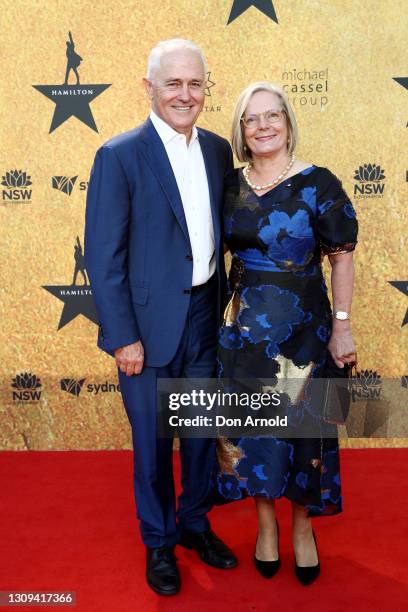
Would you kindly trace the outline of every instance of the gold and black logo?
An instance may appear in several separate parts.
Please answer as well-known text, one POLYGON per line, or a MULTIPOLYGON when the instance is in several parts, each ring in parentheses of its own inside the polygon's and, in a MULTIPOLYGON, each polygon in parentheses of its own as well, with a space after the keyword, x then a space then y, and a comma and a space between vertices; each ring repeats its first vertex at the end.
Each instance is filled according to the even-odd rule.
POLYGON ((112 84, 83 84, 80 82, 79 69, 80 65, 83 60, 76 50, 72 34, 70 31, 66 43, 66 53, 67 61, 65 75, 63 84, 43 85, 33 85, 34 88, 50 100, 56 105, 54 111, 49 132, 52 132, 73 116, 96 132, 98 132, 98 130, 89 104, 112 84), (75 84, 70 84, 69 81, 72 77, 72 72, 76 80, 75 84))

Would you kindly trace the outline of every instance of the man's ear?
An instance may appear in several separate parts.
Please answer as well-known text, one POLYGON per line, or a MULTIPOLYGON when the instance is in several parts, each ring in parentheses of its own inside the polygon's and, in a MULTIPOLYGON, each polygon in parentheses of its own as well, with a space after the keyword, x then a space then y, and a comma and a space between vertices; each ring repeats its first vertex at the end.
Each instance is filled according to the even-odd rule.
POLYGON ((146 77, 143 77, 143 84, 146 94, 149 98, 150 99, 152 99, 153 95, 153 89, 151 81, 146 77))

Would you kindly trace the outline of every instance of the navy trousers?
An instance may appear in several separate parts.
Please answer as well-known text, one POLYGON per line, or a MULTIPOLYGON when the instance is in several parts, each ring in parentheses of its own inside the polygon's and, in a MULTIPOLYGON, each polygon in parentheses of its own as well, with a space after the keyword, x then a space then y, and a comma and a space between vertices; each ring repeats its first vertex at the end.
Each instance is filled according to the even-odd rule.
POLYGON ((119 381, 126 412, 131 425, 134 453, 134 486, 136 505, 143 540, 147 547, 174 546, 177 542, 182 529, 200 533, 210 527, 206 514, 212 508, 211 493, 212 474, 216 464, 214 439, 180 438, 180 447, 182 482, 182 491, 176 507, 172 460, 173 439, 157 437, 157 378, 214 378, 216 368, 217 322, 216 312, 217 304, 217 283, 214 277, 207 286, 197 293, 191 293, 190 306, 180 344, 174 358, 167 366, 159 368, 145 367, 140 375, 128 377, 119 370, 119 381))

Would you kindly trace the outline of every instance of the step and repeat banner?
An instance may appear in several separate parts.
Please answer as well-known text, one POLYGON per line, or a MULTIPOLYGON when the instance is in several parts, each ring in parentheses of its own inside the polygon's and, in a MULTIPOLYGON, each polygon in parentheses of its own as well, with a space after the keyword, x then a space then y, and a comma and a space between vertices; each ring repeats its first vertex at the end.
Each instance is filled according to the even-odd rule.
POLYGON ((359 357, 358 374, 352 398, 359 409, 359 426, 341 434, 344 446, 407 445, 403 436, 390 438, 385 428, 389 399, 383 391, 386 378, 397 382, 399 402, 408 406, 408 317, 407 206, 408 184, 408 59, 406 41, 408 13, 398 0, 253 0, 109 0, 95 5, 85 0, 2 0, 2 42, 0 200, 2 258, 0 276, 2 351, 0 366, 0 449, 118 449, 131 447, 129 427, 122 406, 114 360, 96 349, 97 320, 83 254, 84 214, 89 175, 96 149, 109 138, 144 121, 150 109, 142 87, 149 50, 160 40, 177 37, 189 38, 201 46, 208 62, 206 102, 198 124, 229 138, 233 103, 247 83, 264 79, 284 86, 299 122, 300 144, 297 157, 329 168, 341 179, 356 208, 360 224, 359 243, 355 254, 356 274, 352 324, 359 357))

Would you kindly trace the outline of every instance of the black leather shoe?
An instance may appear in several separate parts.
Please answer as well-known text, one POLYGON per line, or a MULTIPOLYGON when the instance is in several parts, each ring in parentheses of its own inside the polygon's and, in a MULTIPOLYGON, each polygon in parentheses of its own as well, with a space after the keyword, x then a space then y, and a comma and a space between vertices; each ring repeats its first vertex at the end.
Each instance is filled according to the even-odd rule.
POLYGON ((210 530, 198 533, 183 530, 179 544, 188 549, 193 549, 197 551, 202 561, 213 567, 221 569, 228 569, 236 567, 238 563, 237 559, 230 549, 210 530))
MULTIPOLYGON (((295 574, 300 583, 305 586, 309 585, 315 581, 319 575, 320 571, 320 565, 319 560, 316 566, 310 566, 302 567, 298 566, 296 562, 296 557, 295 559, 295 574)), ((316 551, 318 555, 317 543, 315 535, 314 530, 312 533, 316 548, 316 551)))
POLYGON ((279 526, 277 522, 278 547, 278 559, 271 561, 263 561, 256 558, 256 552, 254 555, 254 564, 259 573, 265 578, 269 579, 273 577, 279 570, 281 565, 279 551, 279 526))
POLYGON ((147 548, 146 565, 146 577, 148 585, 157 593, 161 595, 175 595, 180 589, 180 578, 173 549, 165 546, 157 548, 147 548))

